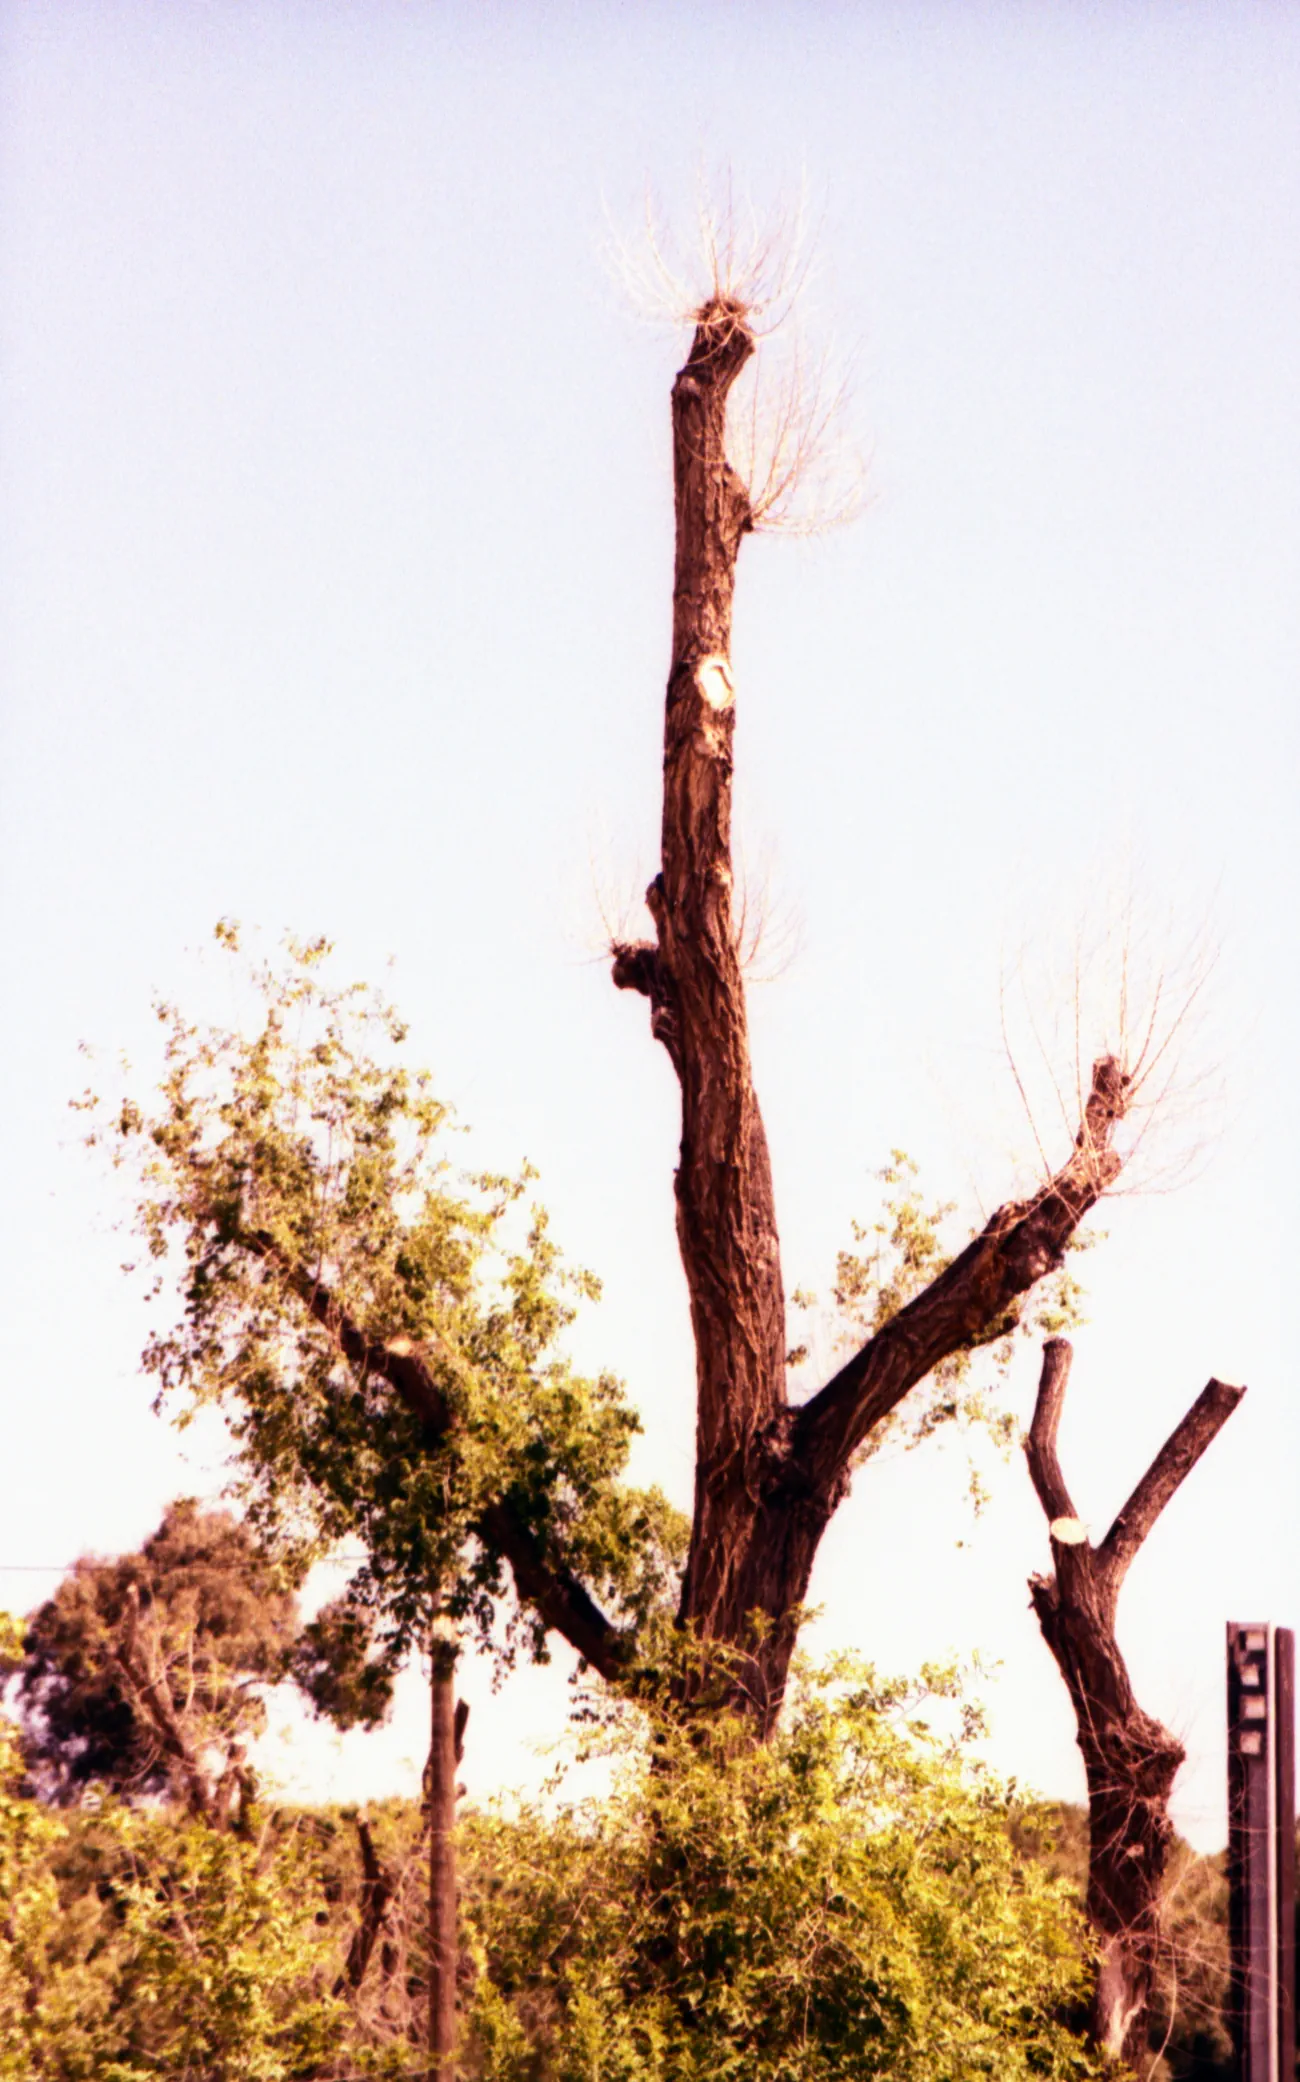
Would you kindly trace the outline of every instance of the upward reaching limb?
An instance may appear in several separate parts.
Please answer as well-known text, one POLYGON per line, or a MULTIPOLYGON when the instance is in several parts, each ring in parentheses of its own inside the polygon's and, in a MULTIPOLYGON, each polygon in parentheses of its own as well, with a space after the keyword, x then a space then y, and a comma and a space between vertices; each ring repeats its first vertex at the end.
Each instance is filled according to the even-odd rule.
POLYGON ((1036 1406, 1026 1446, 1030 1474, 1049 1525, 1054 1575, 1030 1579, 1031 1602, 1071 1697, 1089 1791, 1089 1914, 1101 1947, 1090 2025, 1097 2044, 1116 2058, 1135 2058, 1141 2047, 1160 1932, 1161 1888, 1174 1833, 1168 1817, 1169 1796, 1184 1754, 1181 1744, 1137 1703, 1115 1633, 1116 1600, 1128 1567, 1156 1520, 1246 1392, 1212 1379, 1157 1455, 1096 1550, 1079 1524, 1057 1459, 1057 1436, 1072 1353, 1066 1339, 1046 1343, 1036 1406))
POLYGON ((986 1341, 1014 1323, 1021 1298, 1048 1273, 1058 1268, 1076 1227, 1119 1173, 1121 1161, 1113 1146, 1114 1128, 1124 1114, 1128 1079, 1116 1058, 1107 1055, 1095 1062, 1085 1114, 1069 1159, 1035 1197, 999 1208, 982 1231, 928 1287, 879 1330, 799 1414, 796 1450, 813 1479, 824 1484, 841 1479, 859 1445, 911 1388, 952 1352, 986 1341))

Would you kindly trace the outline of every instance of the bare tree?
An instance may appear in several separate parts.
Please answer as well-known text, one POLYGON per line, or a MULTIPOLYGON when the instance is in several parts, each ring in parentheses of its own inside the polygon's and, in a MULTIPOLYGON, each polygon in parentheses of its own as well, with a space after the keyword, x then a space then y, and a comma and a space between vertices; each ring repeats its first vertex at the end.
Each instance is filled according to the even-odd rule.
POLYGON ((1163 1885, 1174 1837, 1167 1804, 1185 1753, 1179 1740, 1138 1705, 1114 1631, 1118 1597, 1130 1564, 1159 1516, 1241 1400, 1246 1390, 1212 1379, 1164 1444, 1096 1549, 1088 1539, 1059 1466, 1056 1441, 1072 1357, 1069 1341, 1054 1337, 1045 1344, 1039 1388, 1026 1450, 1031 1478, 1049 1524, 1054 1574, 1030 1578, 1031 1600, 1043 1634, 1069 1691, 1088 1783, 1089 1863, 1087 1911, 1101 1948, 1089 2027, 1098 2046, 1114 2057, 1132 2061, 1142 2049, 1160 1944, 1163 1885))
POLYGON ((1116 1056, 1096 1062, 1070 1155, 1028 1200, 1005 1205, 928 1287, 879 1329, 811 1399, 793 1408, 787 1396, 785 1314, 778 1232, 766 1138, 750 1065, 745 997, 733 900, 731 821, 735 694, 730 662, 732 603, 739 548, 756 521, 750 494, 727 453, 727 395, 756 347, 750 312, 743 298, 721 285, 698 310, 692 346, 672 393, 676 528, 672 653, 666 704, 661 867, 646 895, 656 937, 613 947, 613 980, 649 999, 652 1031, 669 1055, 681 1089, 682 1141, 676 1178, 677 1230, 688 1286, 698 1364, 694 1524, 678 1615, 683 1625, 742 1654, 731 1695, 766 1729, 778 1708, 820 1538, 847 1487, 853 1459, 871 1432, 945 1357, 1003 1334, 1028 1290, 1058 1265, 1078 1223, 1119 1173, 1113 1130, 1125 1111, 1128 1077, 1116 1056))

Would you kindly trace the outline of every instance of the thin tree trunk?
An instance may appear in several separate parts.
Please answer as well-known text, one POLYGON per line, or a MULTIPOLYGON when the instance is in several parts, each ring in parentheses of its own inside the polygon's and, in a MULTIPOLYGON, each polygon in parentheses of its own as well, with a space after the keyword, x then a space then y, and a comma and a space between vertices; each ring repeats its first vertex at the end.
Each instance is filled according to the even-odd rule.
POLYGON ((1173 1735, 1137 1704, 1114 1630, 1118 1595, 1129 1565, 1161 1512, 1246 1393, 1212 1379, 1163 1447, 1095 1550, 1079 1520, 1057 1459, 1056 1440, 1072 1355, 1068 1341, 1056 1337, 1046 1343, 1038 1396, 1026 1449, 1032 1481, 1049 1524, 1055 1574, 1030 1579, 1031 1600, 1042 1631, 1069 1691, 1087 1778, 1089 1809, 1089 1870, 1087 1912, 1099 1944, 1099 1965, 1090 2008, 1090 2034, 1106 2055, 1133 2062, 1142 2050, 1161 1937, 1163 1883, 1174 1834, 1168 1813, 1170 1793, 1186 1752, 1173 1735))
POLYGON ((367 1819, 359 1815, 356 1823, 362 1866, 362 1882, 358 1921, 343 1968, 334 1985, 334 1996, 357 1992, 362 1985, 375 1944, 383 1927, 397 1884, 396 1876, 380 1862, 367 1819))
POLYGON ((428 1984, 428 2041, 430 2082, 453 2082, 457 2036, 457 1977, 458 1947, 455 1830, 457 1789, 457 1711, 455 1697, 457 1644, 453 1634, 436 1630, 431 1640, 431 1737, 428 1780, 430 1835, 429 1867, 428 1984))

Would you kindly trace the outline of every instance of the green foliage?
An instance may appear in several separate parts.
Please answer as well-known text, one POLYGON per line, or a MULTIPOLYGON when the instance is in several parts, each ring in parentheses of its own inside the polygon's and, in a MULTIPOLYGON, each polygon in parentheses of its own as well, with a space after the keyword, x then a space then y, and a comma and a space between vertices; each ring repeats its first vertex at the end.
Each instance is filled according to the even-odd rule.
POLYGON ((45 1797, 67 1802, 93 1782, 118 1791, 158 1794, 174 1782, 175 1763, 119 1665, 129 1626, 193 1753, 216 1753, 225 1759, 265 1722, 260 1688, 282 1677, 298 1623, 294 1589, 232 1516, 181 1500, 168 1507, 161 1524, 140 1550, 112 1559, 82 1558, 26 1624, 18 1691, 24 1712, 24 1757, 45 1797))
POLYGON ((1067 1884, 1016 1858, 1009 1838, 1007 1793, 928 1727, 929 1701, 953 1692, 952 1677, 930 1672, 921 1688, 879 1685, 868 1670, 843 1659, 817 1678, 802 1677, 778 1735, 763 1747, 725 1718, 686 1729, 671 1711, 624 1718, 622 1771, 612 1798, 551 1817, 534 1808, 510 1819, 472 1818, 463 1831, 471 1944, 480 1966, 473 2013, 474 2072, 498 2082, 554 2077, 556 2082, 687 2082, 687 2078, 742 2076, 749 2082, 830 2082, 830 2078, 885 2075, 909 2082, 964 2082, 967 2077, 1083 2077, 1097 2072, 1059 2014, 1083 1993, 1087 1942, 1067 1884))
MULTIPOLYGON (((23 1765, 12 1725, 0 1719, 0 1931, 0 2077, 24 2078, 31 2072, 26 2051, 31 2004, 43 1981, 51 1940, 58 1924, 58 1896, 49 1868, 50 1852, 60 1833, 59 1824, 22 1793, 23 1765)), ((22 1628, 9 1614, 0 1614, 0 1658, 7 1663, 21 1655, 22 1628)))
POLYGON ((320 1925, 321 1874, 310 1838, 289 1830, 254 1843, 158 1812, 131 1809, 114 1802, 60 1824, 29 1800, 0 1795, 0 1872, 7 1886, 9 1938, 0 1939, 0 2075, 64 2082, 275 2082, 327 2074, 348 2027, 347 2009, 330 1993, 338 1949, 333 1933, 320 1925))
MULTIPOLYGON (((956 1203, 927 1203, 919 1184, 917 1165, 903 1151, 894 1150, 891 1161, 876 1174, 881 1190, 881 1209, 873 1221, 852 1223, 853 1248, 838 1253, 832 1297, 833 1342, 839 1355, 860 1347, 945 1270, 956 1254, 944 1236, 956 1203)), ((977 1345, 950 1354, 903 1404, 872 1432, 859 1457, 864 1460, 889 1445, 910 1449, 947 1424, 982 1428, 1002 1450, 1014 1438, 1014 1419, 999 1399, 1018 1340, 1056 1335, 1080 1323, 1083 1291, 1067 1265, 1035 1286, 1020 1312, 996 1324, 977 1345)), ((791 1297, 795 1306, 812 1315, 820 1309, 816 1295, 800 1290, 791 1297)), ((789 1363, 798 1367, 808 1358, 806 1344, 792 1350, 789 1363)), ((978 1508, 983 1500, 982 1486, 972 1466, 972 1495, 978 1508)), ((1086 1249, 1094 1238, 1075 1236, 1069 1249, 1086 1249)))
MULTIPOLYGON (((1183 1840, 1176 1841, 1167 1873, 1162 1907, 1163 1933, 1148 2020, 1147 2056, 1143 2066, 1144 2082, 1231 2082, 1236 2072, 1227 2015, 1229 1972, 1225 1854, 1200 1856, 1183 1840)), ((1088 1865, 1088 1811, 1061 1801, 1020 1804, 1012 1816, 1012 1839, 1018 1855, 1069 1881, 1081 1902, 1086 1894, 1088 1865)))
POLYGON ((376 1653, 374 1615, 347 1592, 325 1605, 314 1620, 303 1626, 289 1659, 293 1678, 316 1712, 340 1729, 378 1727, 388 1715, 393 1696, 394 1676, 385 1659, 376 1653))
MULTIPOLYGON (((569 1567, 633 1622, 673 1595, 684 1526, 659 1495, 626 1491, 620 1480, 638 1420, 617 1380, 576 1375, 561 1351, 562 1334, 595 1280, 564 1265, 539 1206, 525 1207, 530 1171, 509 1179, 455 1169, 448 1152, 454 1124, 426 1074, 400 1061, 405 1029, 390 1007, 361 985, 334 990, 323 981, 327 943, 289 944, 284 968, 253 971, 256 1014, 248 1032, 191 1024, 174 1007, 160 1006, 166 1070, 150 1110, 129 1098, 93 1131, 138 1178, 138 1222, 158 1299, 178 1298, 177 1314, 153 1335, 144 1362, 182 1413, 217 1404, 236 1439, 249 1522, 264 1536, 312 1550, 343 1537, 360 1538, 368 1559, 349 1592, 353 1611, 381 1619, 380 1649, 391 1668, 442 1609, 508 1658, 521 1632, 534 1654, 544 1654, 544 1629, 534 1614, 515 1615, 503 1635, 494 1622, 506 1585, 502 1559, 481 1532, 484 1508, 505 1499, 551 1559, 569 1567), (451 1417, 437 1440, 340 1333, 345 1321, 374 1346, 420 1354, 451 1417)), ((225 926, 217 935, 233 956, 238 938, 225 926)))

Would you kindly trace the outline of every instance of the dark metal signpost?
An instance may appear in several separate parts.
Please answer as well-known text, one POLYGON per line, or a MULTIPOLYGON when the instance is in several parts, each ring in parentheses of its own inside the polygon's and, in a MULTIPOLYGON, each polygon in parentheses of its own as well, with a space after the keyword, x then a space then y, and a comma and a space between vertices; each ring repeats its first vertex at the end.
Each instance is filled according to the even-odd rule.
POLYGON ((1230 1623, 1227 1630, 1229 1849, 1232 2022, 1239 2082, 1293 2082, 1295 2061, 1295 1713, 1293 1632, 1266 1624, 1230 1623))

